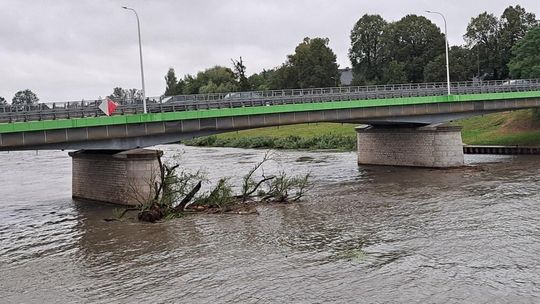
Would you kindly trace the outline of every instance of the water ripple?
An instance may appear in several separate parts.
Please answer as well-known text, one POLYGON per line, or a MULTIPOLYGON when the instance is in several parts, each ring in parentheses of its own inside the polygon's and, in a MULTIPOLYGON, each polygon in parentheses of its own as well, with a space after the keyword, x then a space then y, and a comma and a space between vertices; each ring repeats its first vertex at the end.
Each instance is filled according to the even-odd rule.
MULTIPOLYGON (((270 172, 312 173, 315 188, 302 203, 280 206, 259 206, 259 216, 196 215, 151 225, 129 220, 122 222, 105 222, 114 207, 70 201, 70 160, 64 152, 6 153, 0 160, 6 172, 20 172, 14 176, 0 175, 0 195, 4 202, 0 215, 0 262, 2 303, 82 302, 100 303, 123 302, 152 303, 406 303, 540 303, 540 220, 540 170, 537 158, 517 157, 467 156, 468 169, 438 170, 380 167, 357 167, 355 153, 280 152, 266 170, 270 172)), ((230 174, 233 183, 262 157, 265 151, 249 150, 163 146, 168 156, 185 149, 180 161, 193 169, 205 169, 211 181, 230 174)))

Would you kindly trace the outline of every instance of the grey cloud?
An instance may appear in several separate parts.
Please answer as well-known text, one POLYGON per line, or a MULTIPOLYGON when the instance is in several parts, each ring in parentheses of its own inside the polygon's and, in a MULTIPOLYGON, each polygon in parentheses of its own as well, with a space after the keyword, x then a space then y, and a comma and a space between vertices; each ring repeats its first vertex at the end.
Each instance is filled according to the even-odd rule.
MULTIPOLYGON (((349 32, 357 19, 366 13, 378 13, 388 20, 396 20, 409 13, 423 14, 425 9, 438 10, 446 14, 449 24, 449 37, 451 44, 463 44, 462 36, 470 18, 486 10, 500 16, 504 7, 517 4, 506 0, 486 1, 436 1, 414 0, 407 1, 321 0, 245 0, 157 1, 81 0, 77 1, 59 0, 52 1, 36 0, 17 1, 3 0, 0 4, 0 76, 0 95, 10 99, 17 90, 29 88, 35 91, 42 100, 74 100, 93 98, 109 94, 114 86, 140 87, 136 25, 133 14, 120 8, 125 4, 138 10, 141 19, 147 95, 160 95, 164 89, 163 77, 169 67, 175 67, 178 74, 195 73, 200 70, 217 64, 230 65, 230 58, 243 57, 250 73, 280 65, 304 37, 328 37, 342 67, 348 66, 349 32)), ((525 0, 518 3, 540 16, 540 1, 525 0)), ((427 16, 442 28, 442 21, 436 16, 427 16)))

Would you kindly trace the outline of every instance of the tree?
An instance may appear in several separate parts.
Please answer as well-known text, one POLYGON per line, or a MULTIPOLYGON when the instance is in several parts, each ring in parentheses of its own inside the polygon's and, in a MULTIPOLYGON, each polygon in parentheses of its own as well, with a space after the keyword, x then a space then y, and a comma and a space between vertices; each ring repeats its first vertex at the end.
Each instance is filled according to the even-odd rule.
MULTIPOLYGON (((461 46, 452 46, 449 51, 450 71, 450 77, 451 81, 467 81, 472 79, 476 72, 474 67, 476 58, 470 50, 461 46)), ((424 72, 424 78, 426 82, 442 82, 446 81, 446 59, 445 54, 440 54, 425 67, 424 72)))
MULTIPOLYGON (((388 24, 385 28, 381 38, 382 50, 384 61, 389 63, 393 61, 403 64, 406 77, 408 82, 424 82, 424 67, 437 56, 444 53, 445 39, 439 28, 424 16, 408 15, 396 22, 388 24)), ((393 76, 385 76, 386 79, 393 76)))
POLYGON ((202 72, 197 73, 196 82, 200 85, 197 93, 220 93, 233 92, 238 90, 238 86, 236 81, 234 72, 229 68, 219 66, 215 66, 202 72))
POLYGON ((500 19, 500 33, 501 55, 501 73, 500 78, 507 78, 509 74, 507 65, 510 61, 512 54, 512 49, 518 41, 522 39, 529 30, 538 24, 535 14, 526 12, 525 9, 518 5, 514 7, 512 5, 505 9, 500 19))
POLYGON ((477 55, 478 63, 479 76, 482 74, 487 74, 487 78, 494 79, 499 79, 502 70, 500 48, 500 28, 498 18, 491 14, 485 12, 474 18, 472 18, 468 25, 464 38, 469 48, 477 55))
POLYGON ((504 79, 509 76, 508 65, 512 55, 512 49, 517 42, 522 39, 527 31, 538 23, 534 14, 526 12, 520 5, 507 7, 499 19, 492 14, 485 12, 471 19, 464 37, 468 46, 477 56, 478 76, 487 75, 487 78, 496 79, 504 79))
POLYGON ((388 23, 379 15, 370 15, 366 14, 357 21, 350 34, 351 44, 349 51, 349 56, 353 69, 353 82, 356 84, 377 83, 381 78, 383 57, 382 56, 382 51, 381 36, 388 23))
POLYGON ((120 87, 115 87, 112 94, 108 96, 107 97, 116 102, 120 104, 129 104, 133 103, 142 102, 142 91, 134 88, 132 89, 124 89, 120 87))
POLYGON ((0 106, 4 106, 7 105, 7 100, 6 102, 5 98, 0 96, 0 106))
POLYGON ((30 106, 36 104, 39 100, 35 93, 28 89, 24 89, 26 90, 19 91, 15 94, 12 100, 12 105, 15 106, 30 106))
POLYGON ((199 89, 201 86, 201 80, 200 80, 193 76, 188 74, 184 76, 183 80, 184 84, 183 90, 183 94, 195 94, 199 93, 199 89))
POLYGON ((259 73, 253 74, 248 78, 248 81, 250 85, 250 90, 260 91, 269 90, 271 89, 270 82, 272 77, 275 72, 275 70, 263 70, 263 71, 259 73))
MULTIPOLYGON (((452 81, 469 81, 473 79, 477 72, 475 66, 476 58, 473 52, 467 48, 462 46, 452 46, 449 51, 450 71, 450 76, 452 81)), ((441 58, 445 55, 441 55, 440 54, 441 58)))
POLYGON ((271 77, 269 81, 269 87, 273 90, 298 88, 299 86, 298 76, 295 70, 289 62, 283 64, 278 68, 274 72, 271 77))
POLYGON ((338 64, 336 62, 336 54, 328 47, 329 41, 327 38, 312 38, 306 37, 295 49, 295 53, 287 56, 287 61, 274 72, 270 81, 270 88, 275 89, 304 88, 324 87, 335 86, 339 78, 338 64))
POLYGON ((338 65, 336 62, 337 57, 333 51, 328 46, 329 42, 329 38, 312 38, 306 37, 303 42, 298 45, 295 50, 295 54, 289 56, 289 61, 298 80, 298 87, 303 88, 324 87, 335 86, 339 76, 338 65))
POLYGON ((238 87, 240 91, 248 91, 252 88, 246 76, 246 67, 243 63, 242 57, 240 57, 238 61, 231 59, 232 63, 233 63, 234 73, 236 79, 238 83, 238 87))
POLYGON ((510 75, 514 78, 540 78, 540 26, 538 26, 528 31, 524 38, 518 42, 512 50, 513 57, 509 64, 510 75))
MULTIPOLYGON (((446 81, 446 60, 445 55, 439 55, 433 60, 427 64, 424 70, 424 78, 425 82, 441 82, 446 81)), ((452 61, 451 69, 454 70, 454 62, 452 61)), ((452 81, 456 80, 451 77, 452 81)))
POLYGON ((108 96, 107 97, 118 103, 124 103, 125 99, 125 94, 124 89, 123 89, 120 87, 115 87, 112 94, 108 96))
POLYGON ((185 94, 220 93, 234 92, 238 90, 238 85, 235 74, 230 68, 219 66, 214 66, 214 67, 198 72, 196 76, 190 75, 185 75, 182 81, 182 93, 185 94))
POLYGON ((401 84, 407 82, 407 77, 405 69, 406 68, 405 63, 398 62, 394 60, 385 65, 382 72, 382 81, 387 84, 401 84))
POLYGON ((129 103, 133 103, 142 102, 143 97, 142 95, 142 91, 134 88, 130 89, 125 90, 125 93, 126 99, 128 102, 129 103))
POLYGON ((179 95, 183 93, 184 80, 178 80, 175 74, 175 70, 171 67, 168 71, 165 77, 166 87, 164 95, 166 96, 170 96, 179 95))
POLYGON ((220 93, 234 92, 239 90, 244 91, 248 91, 254 89, 246 75, 246 67, 241 56, 238 60, 231 59, 233 65, 233 69, 221 66, 215 66, 199 72, 195 76, 191 75, 185 75, 183 79, 177 80, 174 69, 170 68, 165 78, 166 86, 165 96, 184 94, 220 93))

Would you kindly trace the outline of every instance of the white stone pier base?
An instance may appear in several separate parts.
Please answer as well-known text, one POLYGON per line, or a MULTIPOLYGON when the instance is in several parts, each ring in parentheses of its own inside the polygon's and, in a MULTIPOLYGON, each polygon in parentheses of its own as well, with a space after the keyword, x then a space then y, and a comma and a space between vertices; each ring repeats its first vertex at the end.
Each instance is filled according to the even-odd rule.
POLYGON ((152 181, 159 177, 159 167, 158 156, 162 156, 162 151, 141 149, 122 151, 116 151, 84 150, 68 153, 72 158, 72 194, 73 198, 104 202, 123 205, 136 205, 146 198, 152 195, 152 181))
POLYGON ((358 164, 369 165, 379 165, 402 166, 424 167, 443 168, 464 166, 464 157, 462 140, 460 127, 439 127, 428 126, 417 128, 405 128, 397 127, 387 128, 373 127, 357 128, 358 152, 358 164))

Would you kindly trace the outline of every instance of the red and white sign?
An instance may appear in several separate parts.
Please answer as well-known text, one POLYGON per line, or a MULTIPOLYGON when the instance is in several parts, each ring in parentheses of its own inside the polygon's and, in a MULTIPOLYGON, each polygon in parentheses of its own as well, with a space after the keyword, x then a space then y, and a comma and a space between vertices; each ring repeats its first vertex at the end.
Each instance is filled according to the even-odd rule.
POLYGON ((111 116, 114 112, 118 106, 119 105, 110 99, 108 98, 100 104, 99 107, 107 116, 111 116))

